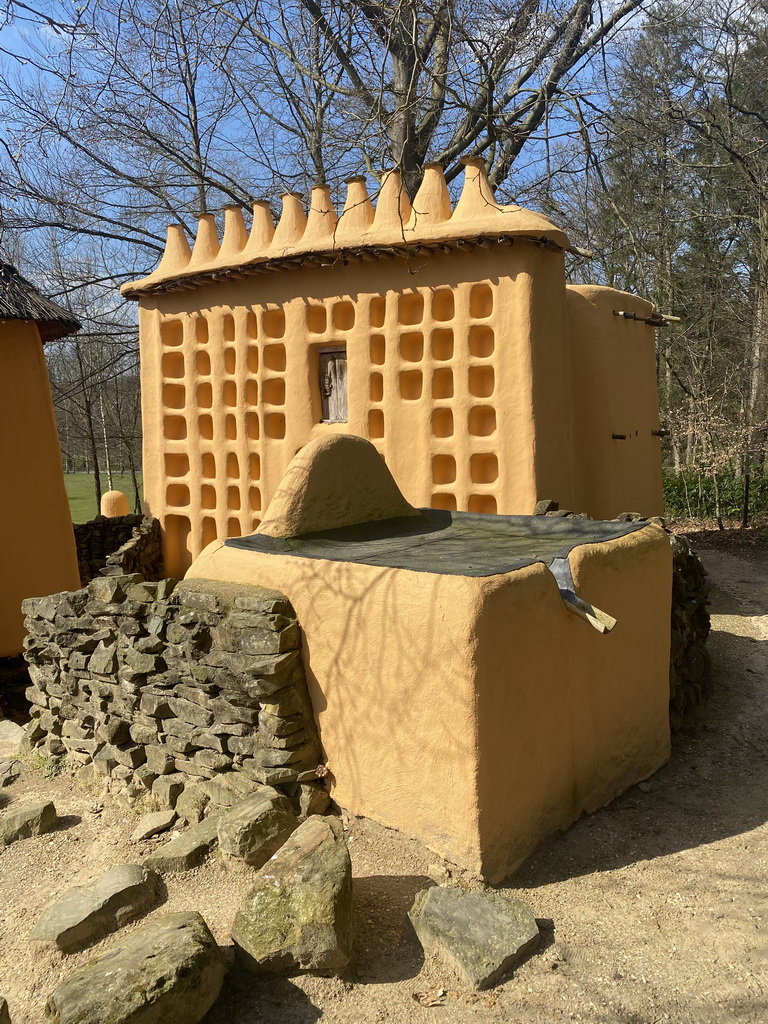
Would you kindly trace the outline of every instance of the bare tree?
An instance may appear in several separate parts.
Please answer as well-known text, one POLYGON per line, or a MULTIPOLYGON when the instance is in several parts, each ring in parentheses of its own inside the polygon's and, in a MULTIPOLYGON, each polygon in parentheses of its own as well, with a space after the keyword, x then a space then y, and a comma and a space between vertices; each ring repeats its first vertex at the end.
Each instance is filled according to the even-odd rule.
POLYGON ((733 7, 723 0, 713 0, 691 12, 686 6, 660 6, 650 13, 643 29, 606 76, 605 116, 583 126, 588 174, 575 177, 571 189, 560 189, 558 198, 569 215, 572 234, 598 254, 589 270, 607 283, 646 295, 662 308, 680 315, 681 323, 660 333, 658 354, 660 394, 664 419, 669 429, 669 465, 676 474, 691 473, 709 479, 720 515, 720 483, 727 485, 730 513, 740 504, 744 524, 749 518, 749 474, 764 471, 767 388, 766 381, 766 203, 768 156, 763 75, 768 40, 764 1, 750 0, 733 7), (734 480, 741 479, 742 495, 734 500, 734 480))
MULTIPOLYGON (((726 208, 721 210, 720 234, 730 235, 740 261, 738 272, 731 275, 733 292, 744 292, 743 316, 732 322, 731 336, 740 335, 739 322, 748 325, 740 355, 726 342, 741 373, 734 393, 739 394, 738 442, 731 447, 731 456, 738 454, 738 469, 743 481, 742 522, 746 527, 750 511, 750 479, 756 468, 762 474, 765 465, 768 409, 768 175, 768 105, 765 98, 765 63, 768 56, 768 2, 757 0, 735 3, 730 0, 711 0, 696 11, 700 27, 695 45, 689 47, 682 80, 665 87, 665 103, 672 123, 677 123, 696 140, 688 161, 700 179, 716 185, 720 195, 727 195, 726 208)), ((712 188, 700 204, 711 202, 712 188)), ((723 306, 727 308, 730 297, 724 297, 723 306)), ((724 251, 721 243, 713 254, 724 251)))
POLYGON ((151 264, 161 250, 164 223, 173 218, 189 225, 193 216, 231 201, 247 207, 252 197, 280 185, 301 189, 319 177, 333 184, 364 167, 374 176, 382 166, 400 166, 411 192, 417 187, 426 160, 442 162, 451 181, 464 154, 484 155, 495 185, 506 182, 523 148, 536 138, 552 108, 578 92, 579 74, 643 0, 608 3, 517 0, 482 7, 454 0, 351 3, 346 0, 218 0, 121 0, 88 0, 71 14, 57 3, 43 2, 37 15, 23 4, 12 2, 25 43, 6 55, 0 78, 0 100, 5 116, 2 201, 7 221, 20 227, 54 226, 65 232, 135 247, 130 274, 151 264))
POLYGON ((102 476, 125 453, 133 473, 136 428, 134 311, 120 307, 116 285, 151 270, 163 250, 166 223, 179 220, 192 233, 196 216, 230 202, 249 208, 252 197, 326 180, 332 187, 364 168, 374 180, 384 166, 400 166, 412 194, 419 184, 425 161, 445 163, 449 182, 458 172, 462 154, 483 155, 494 183, 514 194, 517 161, 526 146, 538 161, 537 145, 559 110, 568 112, 589 84, 589 66, 643 0, 503 0, 481 7, 462 0, 332 0, 85 0, 74 7, 59 0, 0 0, 0 100, 4 129, 0 136, 0 219, 8 239, 23 239, 28 265, 45 290, 46 279, 86 325, 78 340, 49 353, 64 446, 72 462, 92 467, 98 499, 102 476))

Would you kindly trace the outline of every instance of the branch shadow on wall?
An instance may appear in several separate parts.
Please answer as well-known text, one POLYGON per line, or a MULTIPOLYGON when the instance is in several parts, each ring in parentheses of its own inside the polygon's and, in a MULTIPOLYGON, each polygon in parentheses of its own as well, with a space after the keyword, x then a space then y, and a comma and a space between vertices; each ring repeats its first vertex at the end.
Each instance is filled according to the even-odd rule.
MULTIPOLYGON (((685 726, 674 735, 671 760, 648 780, 630 788, 607 807, 583 817, 565 832, 550 838, 505 884, 525 890, 600 871, 610 871, 644 860, 662 857, 743 834, 748 857, 750 831, 768 822, 768 716, 764 688, 768 672, 768 644, 748 634, 744 608, 732 599, 722 601, 716 591, 713 611, 720 616, 709 639, 714 681, 712 693, 687 720, 685 726)), ((756 609, 751 599, 749 613, 766 614, 768 606, 756 609)))

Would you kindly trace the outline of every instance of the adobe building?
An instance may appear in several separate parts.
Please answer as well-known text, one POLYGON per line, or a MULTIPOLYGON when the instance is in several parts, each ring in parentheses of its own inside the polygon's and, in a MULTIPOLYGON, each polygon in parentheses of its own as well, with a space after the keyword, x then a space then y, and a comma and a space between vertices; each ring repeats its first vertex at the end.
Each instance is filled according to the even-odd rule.
POLYGON ((107 576, 54 603, 53 626, 40 622, 49 606, 26 603, 36 632, 27 652, 42 703, 61 669, 56 660, 76 625, 112 603, 137 617, 123 636, 106 632, 72 685, 72 702, 80 701, 85 739, 46 734, 52 721, 36 714, 35 738, 61 754, 74 740, 101 754, 92 697, 107 693, 105 714, 128 736, 114 762, 212 780, 231 772, 262 783, 302 786, 323 778, 337 804, 419 838, 440 855, 496 882, 514 870, 544 837, 654 772, 668 758, 672 550, 664 530, 647 522, 609 522, 530 515, 538 499, 551 498, 597 517, 662 510, 653 326, 662 321, 650 303, 608 289, 565 286, 565 234, 537 213, 496 204, 480 161, 469 160, 462 195, 452 210, 442 170, 430 166, 411 206, 396 173, 385 177, 375 211, 361 178, 350 181, 344 211, 338 217, 325 187, 314 189, 308 217, 298 196, 287 195, 276 227, 265 203, 256 204, 250 235, 237 208, 228 208, 221 245, 212 216, 203 217, 191 253, 180 227, 171 228, 164 258, 154 274, 123 289, 139 299, 146 504, 163 525, 167 574, 186 579, 149 585, 133 572, 107 576), (191 724, 186 678, 203 679, 206 722, 221 712, 255 724, 247 735, 209 734, 191 724), (248 718, 227 706, 247 699, 248 718), (132 731, 137 706, 149 709, 132 731))
POLYGON ((602 519, 630 510, 653 516, 662 513, 661 466, 655 363, 655 326, 664 322, 648 301, 604 287, 565 285, 564 253, 571 248, 567 236, 541 214, 496 203, 481 160, 469 159, 462 193, 453 210, 441 168, 429 165, 412 205, 394 171, 385 177, 374 209, 362 178, 350 180, 343 212, 338 217, 325 186, 313 188, 308 214, 297 194, 287 194, 277 227, 265 202, 256 202, 250 234, 237 207, 227 207, 221 243, 212 215, 202 217, 192 252, 179 225, 171 226, 164 258, 151 276, 122 288, 139 301, 144 445, 144 489, 147 511, 163 523, 167 572, 180 576, 210 541, 247 535, 257 528, 293 455, 312 439, 348 432, 374 443, 410 504, 414 506, 482 513, 529 514, 542 497, 602 519))
POLYGON ((9 264, 0 263, 0 477, 3 487, 0 540, 0 658, 16 657, 22 652, 24 633, 21 605, 24 599, 79 588, 79 576, 72 520, 64 481, 60 450, 43 344, 78 331, 81 325, 67 311, 44 297, 9 264))
POLYGON ((183 585, 272 587, 287 596, 301 626, 304 669, 335 801, 343 808, 416 836, 442 856, 496 883, 516 869, 545 836, 609 802, 625 788, 651 775, 669 756, 669 683, 671 548, 665 532, 657 525, 529 516, 480 515, 411 507, 370 443, 348 435, 311 440, 293 459, 255 535, 212 542, 192 564, 183 585))

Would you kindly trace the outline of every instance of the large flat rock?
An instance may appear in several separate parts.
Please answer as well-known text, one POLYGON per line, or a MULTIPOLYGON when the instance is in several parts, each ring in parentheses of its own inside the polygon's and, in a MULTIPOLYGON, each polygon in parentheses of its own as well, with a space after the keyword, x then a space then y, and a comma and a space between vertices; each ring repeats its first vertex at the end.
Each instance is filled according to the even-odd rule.
POLYGON ((52 943, 63 952, 71 952, 96 942, 147 911, 154 904, 157 894, 158 874, 141 865, 120 865, 86 884, 66 890, 56 902, 44 910, 30 935, 30 940, 52 943))
POLYGON ((337 819, 315 816, 307 819, 258 873, 256 882, 233 922, 232 936, 239 959, 255 972, 277 972, 299 968, 308 970, 337 971, 345 967, 351 958, 354 933, 351 867, 341 825, 337 819))
POLYGON ((199 1024, 219 995, 225 972, 223 957, 203 918, 197 912, 182 912, 168 915, 146 924, 112 945, 108 950, 68 977, 49 997, 46 1007, 46 1017, 54 1024, 199 1024))
POLYGON ((0 813, 0 848, 7 846, 16 841, 49 832, 56 826, 58 819, 53 802, 39 802, 34 804, 15 807, 0 813))
POLYGON ((200 782, 200 788, 215 805, 223 807, 232 807, 261 788, 261 785, 238 772, 233 771, 221 774, 213 779, 200 782))
POLYGON ((425 951, 434 954, 475 990, 493 986, 524 956, 539 945, 540 935, 534 916, 529 907, 520 900, 504 898, 491 892, 472 892, 456 887, 445 888, 438 886, 419 892, 408 916, 425 951))
POLYGON ((139 820, 131 836, 131 842, 136 843, 153 836, 170 828, 175 822, 177 816, 173 808, 144 814, 139 820))
POLYGON ((222 853, 242 860, 254 867, 261 867, 283 844, 298 827, 300 823, 287 798, 270 787, 260 786, 257 791, 220 816, 218 830, 219 847, 222 853))

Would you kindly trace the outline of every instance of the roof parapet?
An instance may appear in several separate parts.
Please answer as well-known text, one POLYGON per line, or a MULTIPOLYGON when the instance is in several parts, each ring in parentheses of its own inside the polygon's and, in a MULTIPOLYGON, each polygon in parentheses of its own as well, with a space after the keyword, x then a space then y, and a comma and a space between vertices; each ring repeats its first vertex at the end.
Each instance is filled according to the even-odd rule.
POLYGON ((338 219, 336 210, 333 204, 329 187, 324 184, 316 184, 312 190, 307 225, 303 237, 303 243, 320 248, 328 248, 333 245, 338 219))
POLYGON ((241 208, 235 204, 230 204, 224 207, 224 232, 220 250, 217 259, 217 263, 228 263, 240 255, 247 245, 248 239, 248 232, 243 217, 241 208))
POLYGON ((269 252, 271 244, 275 234, 275 226, 269 203, 266 199, 254 200, 253 207, 253 216, 251 230, 247 244, 242 254, 243 261, 265 256, 269 252))
POLYGON ((470 220, 486 215, 492 211, 500 211, 504 208, 497 202, 488 178, 484 160, 479 157, 466 157, 461 160, 464 167, 464 181, 461 194, 452 216, 453 221, 470 220))
POLYGON ((248 238, 241 211, 235 206, 225 206, 223 241, 220 247, 213 214, 201 216, 192 254, 181 225, 170 225, 165 252, 159 265, 147 278, 122 286, 123 293, 132 297, 164 285, 163 290, 172 289, 174 283, 207 271, 254 271, 258 265, 292 258, 292 265, 322 255, 330 256, 352 248, 380 250, 390 247, 434 245, 478 238, 505 241, 517 237, 544 242, 552 248, 574 251, 566 234, 542 214, 514 205, 502 205, 497 202, 481 156, 464 159, 464 184, 458 201, 453 210, 442 166, 434 163, 426 164, 421 185, 411 205, 398 170, 384 172, 375 211, 363 176, 348 179, 344 207, 338 218, 327 185, 319 184, 313 188, 307 216, 299 193, 291 192, 282 195, 282 212, 276 228, 266 199, 254 202, 252 226, 248 238))
POLYGON ((281 195, 282 211, 272 242, 272 249, 279 250, 290 246, 301 241, 307 223, 307 219, 301 199, 301 194, 296 192, 288 192, 281 195))
POLYGON ((385 234, 392 230, 399 231, 402 238, 406 226, 410 221, 412 210, 410 200, 404 186, 400 172, 395 169, 384 171, 378 195, 373 224, 374 234, 378 233, 385 234))
POLYGON ((451 203, 442 165, 434 163, 424 165, 422 182, 413 201, 412 216, 409 222, 410 230, 419 233, 424 227, 445 222, 451 218, 451 203))
POLYGON ((160 278, 172 277, 184 270, 189 265, 192 253, 183 226, 179 223, 174 223, 167 226, 167 239, 164 253, 160 263, 152 276, 160 278))
POLYGON ((345 203, 336 233, 336 241, 340 244, 357 244, 360 238, 365 236, 374 222, 374 209, 367 188, 365 178, 361 176, 356 176, 346 180, 347 190, 345 203))
POLYGON ((197 233, 189 266, 190 268, 199 269, 204 266, 208 266, 215 260, 219 253, 220 247, 215 218, 213 214, 204 214, 199 218, 197 233))

